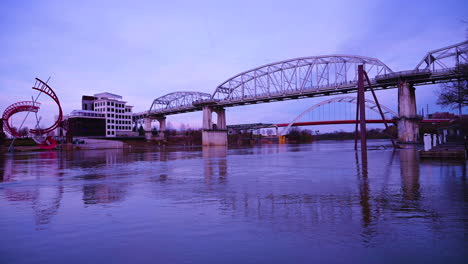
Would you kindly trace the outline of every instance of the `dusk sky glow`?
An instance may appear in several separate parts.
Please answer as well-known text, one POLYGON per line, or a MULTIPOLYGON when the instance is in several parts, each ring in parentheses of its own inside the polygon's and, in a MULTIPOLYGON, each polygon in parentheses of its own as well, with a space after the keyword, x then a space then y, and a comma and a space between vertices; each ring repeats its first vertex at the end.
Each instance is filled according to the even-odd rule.
MULTIPOLYGON (((378 58, 395 71, 413 69, 428 51, 464 41, 467 36, 468 5, 462 0, 430 1, 209 1, 21 1, 8 0, 0 2, 0 26, 2 30, 0 37, 0 111, 16 101, 29 100, 34 93, 31 89, 35 77, 46 79, 52 75, 50 83, 62 102, 65 114, 81 107, 81 96, 107 91, 121 95, 138 112, 148 110, 154 98, 176 91, 197 91, 213 93, 217 85, 234 75, 267 63, 298 57, 333 54, 359 55, 378 58)), ((317 98, 231 108, 227 109, 227 124, 252 123, 284 123, 290 121, 308 107, 329 97, 317 98)), ((429 105, 431 111, 450 110, 441 108, 435 104, 438 85, 417 87, 418 109, 429 105)), ((196 128, 201 126, 201 112, 168 116, 168 121, 177 126, 182 122, 196 128)), ((397 90, 378 91, 382 103, 397 110, 397 90)), ((52 122, 54 108, 42 112, 44 122, 52 122)))

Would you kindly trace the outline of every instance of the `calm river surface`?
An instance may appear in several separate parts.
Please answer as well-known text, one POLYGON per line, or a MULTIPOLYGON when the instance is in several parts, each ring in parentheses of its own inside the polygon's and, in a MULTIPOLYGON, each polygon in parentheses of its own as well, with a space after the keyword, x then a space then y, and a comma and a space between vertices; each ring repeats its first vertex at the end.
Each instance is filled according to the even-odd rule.
POLYGON ((61 152, 0 153, 0 263, 463 263, 468 256, 468 188, 465 163, 419 160, 417 152, 410 150, 394 151, 377 146, 390 144, 385 141, 371 141, 367 165, 357 157, 351 141, 324 141, 306 145, 270 145, 238 149, 212 148, 176 148, 163 150, 156 148, 134 148, 130 150, 105 150, 61 152))

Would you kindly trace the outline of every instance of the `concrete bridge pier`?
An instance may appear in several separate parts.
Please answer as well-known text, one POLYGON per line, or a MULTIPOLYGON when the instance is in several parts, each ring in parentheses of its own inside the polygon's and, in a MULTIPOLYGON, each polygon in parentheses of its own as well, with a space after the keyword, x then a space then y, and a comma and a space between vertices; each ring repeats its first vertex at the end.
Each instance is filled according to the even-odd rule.
POLYGON ((151 123, 152 123, 153 119, 149 118, 144 118, 144 125, 145 137, 147 141, 151 141, 153 139, 151 123))
POLYGON ((156 140, 160 140, 165 138, 166 122, 166 117, 164 116, 159 116, 155 118, 145 118, 144 121, 144 125, 145 137, 147 141, 156 140), (158 137, 153 136, 152 126, 151 125, 153 120, 157 120, 159 123, 159 133, 158 137))
POLYGON ((203 146, 227 146, 227 135, 226 118, 225 109, 220 107, 210 106, 203 106, 203 119, 202 142, 203 146), (215 124, 212 117, 214 111, 218 116, 215 124))
POLYGON ((416 102, 415 89, 413 85, 406 81, 401 81, 398 85, 398 112, 399 116, 398 125, 398 144, 414 144, 418 143, 419 127, 420 118, 417 114, 416 102))
POLYGON ((155 119, 159 122, 159 133, 158 138, 163 139, 165 138, 166 122, 166 117, 164 116, 160 116, 155 119))

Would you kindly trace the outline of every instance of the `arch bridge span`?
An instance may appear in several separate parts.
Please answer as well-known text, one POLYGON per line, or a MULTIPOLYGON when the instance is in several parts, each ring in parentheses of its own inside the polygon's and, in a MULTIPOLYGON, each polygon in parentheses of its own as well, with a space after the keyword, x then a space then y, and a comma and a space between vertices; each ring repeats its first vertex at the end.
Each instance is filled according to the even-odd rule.
MULTIPOLYGON (((344 103, 357 104, 357 97, 345 96, 337 97, 326 100, 316 104, 310 107, 304 111, 290 122, 286 124, 278 124, 277 127, 285 127, 281 130, 280 135, 286 135, 293 126, 297 126, 298 122, 305 116, 315 110, 326 105, 334 103, 344 103)), ((393 119, 398 118, 398 114, 388 107, 381 104, 379 104, 385 117, 385 120, 389 120, 389 121, 393 119)), ((378 114, 379 114, 378 107, 376 103, 377 102, 367 99, 365 101, 365 107, 370 110, 378 114)), ((337 124, 354 123, 356 120, 340 120, 340 122, 326 121, 330 124, 337 124)), ((379 123, 379 120, 375 120, 371 123, 379 123)))
POLYGON ((199 92, 187 91, 183 91, 177 92, 170 93, 155 99, 152 104, 147 114, 164 114, 170 112, 171 114, 187 112, 201 110, 197 108, 194 108, 194 102, 208 100, 211 98, 211 94, 199 92))
POLYGON ((389 67, 377 59, 367 57, 347 55, 330 55, 326 56, 318 56, 298 58, 269 64, 241 73, 227 80, 218 86, 213 95, 213 99, 219 99, 222 103, 233 102, 254 101, 275 98, 280 99, 289 96, 297 96, 308 95, 322 92, 325 93, 355 87, 357 83, 357 65, 363 65, 371 78, 381 74, 388 74, 393 72, 389 67))

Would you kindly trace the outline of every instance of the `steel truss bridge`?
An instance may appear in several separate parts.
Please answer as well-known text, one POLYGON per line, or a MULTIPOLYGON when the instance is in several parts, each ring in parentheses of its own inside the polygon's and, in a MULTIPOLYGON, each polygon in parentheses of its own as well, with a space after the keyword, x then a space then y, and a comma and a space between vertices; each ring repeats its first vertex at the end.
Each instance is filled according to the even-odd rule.
MULTIPOLYGON (((221 83, 212 94, 197 92, 174 92, 160 97, 154 100, 149 110, 143 113, 140 117, 155 117, 202 110, 203 105, 224 107, 280 101, 287 100, 350 93, 357 91, 357 65, 363 65, 371 80, 371 86, 375 89, 383 89, 396 88, 401 80, 407 81, 414 85, 432 84, 452 81, 461 77, 461 73, 457 70, 460 65, 468 63, 468 41, 460 43, 429 52, 422 59, 413 70, 395 72, 378 59, 368 57, 348 55, 333 55, 304 57, 282 61, 261 66, 238 74, 221 83)), ((366 83, 366 91, 370 85, 366 83)))

